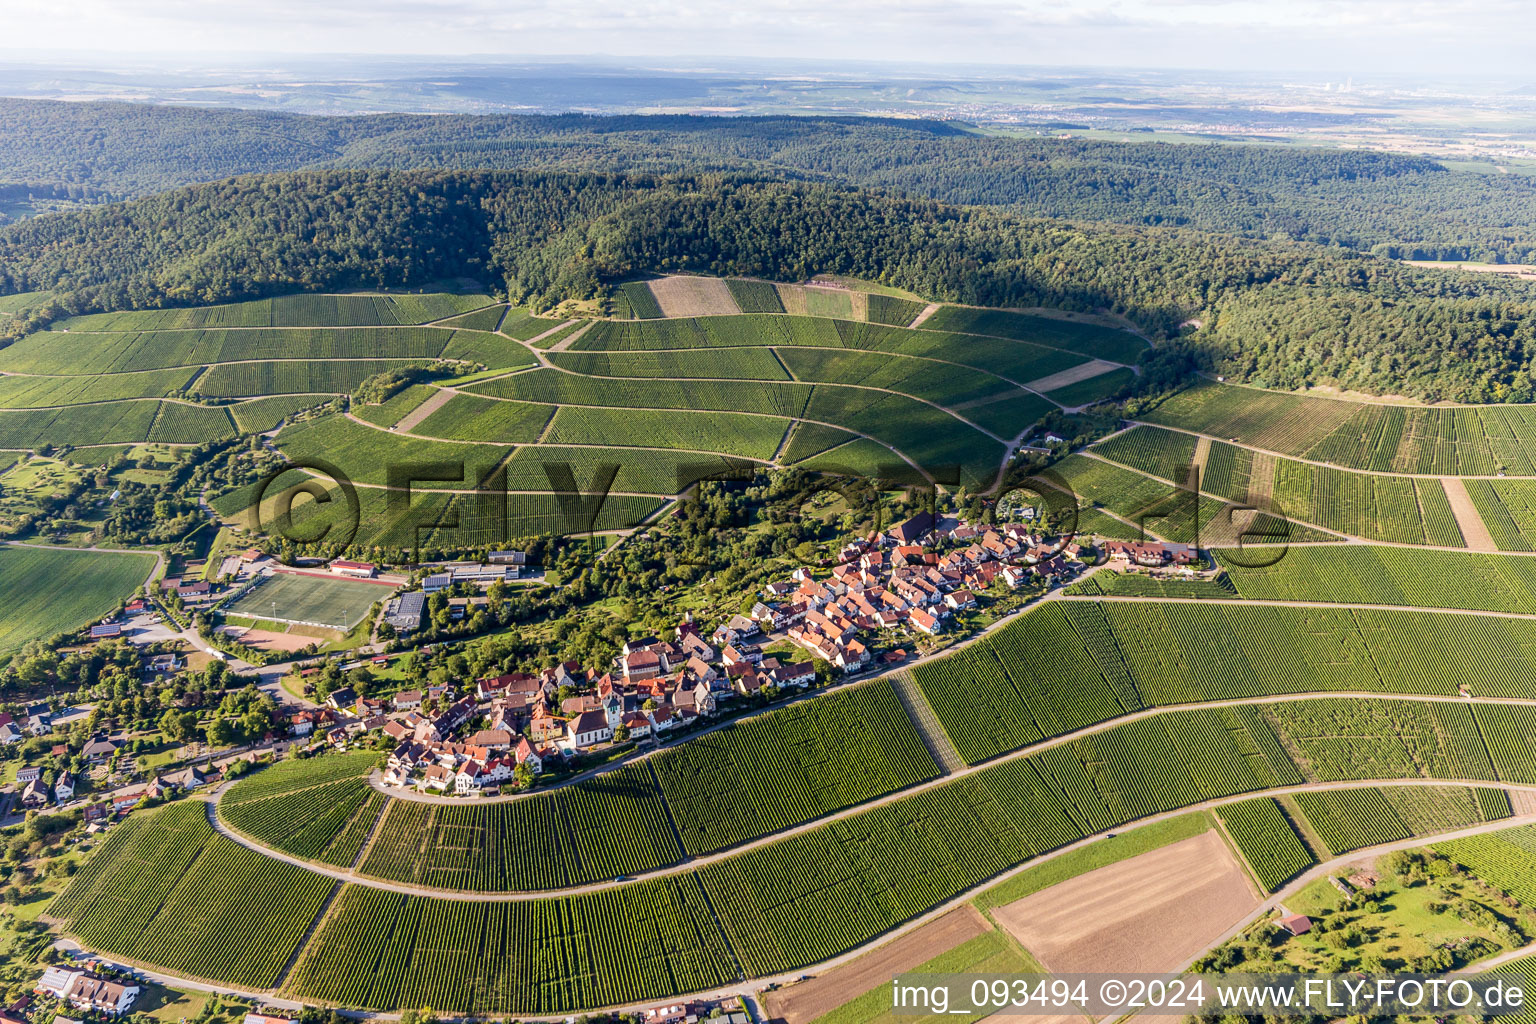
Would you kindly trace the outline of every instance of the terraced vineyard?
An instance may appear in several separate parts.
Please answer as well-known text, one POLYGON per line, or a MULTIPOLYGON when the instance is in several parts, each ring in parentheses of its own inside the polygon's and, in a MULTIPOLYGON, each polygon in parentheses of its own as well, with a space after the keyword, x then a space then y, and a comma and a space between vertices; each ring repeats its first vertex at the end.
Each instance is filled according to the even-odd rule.
MULTIPOLYGON (((1364 474, 1271 457, 1262 460, 1265 469, 1256 474, 1253 452, 1219 441, 1209 443, 1208 469, 1190 477, 1197 439, 1193 435, 1139 425, 1094 446, 1093 451, 1104 458, 1161 478, 1188 484, 1198 479, 1198 489, 1238 503, 1250 502, 1284 517, 1350 536, 1397 543, 1460 547, 1465 545, 1440 481, 1364 474)), ((1069 481, 1083 480, 1088 498, 1104 501, 1105 495, 1124 490, 1116 511, 1129 516, 1142 508, 1134 503, 1155 490, 1147 483, 1134 484, 1128 474, 1068 467, 1069 481)), ((1157 532, 1169 535, 1167 526, 1158 526, 1157 532)), ((1191 539, 1175 529, 1176 539, 1191 539)))
POLYGON ((220 801, 220 818, 236 830, 264 844, 297 856, 339 866, 352 866, 383 807, 384 798, 365 783, 365 776, 377 766, 378 755, 366 752, 284 762, 236 784, 220 801))
MULTIPOLYGON (((1067 386, 1072 393, 1047 398, 1022 386, 1106 358, 1134 363, 1146 346, 1127 332, 1063 320, 953 308, 918 329, 907 327, 926 306, 917 300, 847 289, 677 277, 626 286, 622 302, 637 318, 564 324, 473 295, 306 295, 213 307, 89 315, 24 338, 0 353, 0 448, 200 442, 273 427, 290 414, 348 394, 375 374, 457 359, 465 372, 440 408, 435 387, 417 383, 378 405, 355 404, 348 414, 285 426, 276 443, 292 459, 335 463, 357 484, 384 488, 390 464, 466 464, 459 483, 416 481, 413 490, 471 489, 494 467, 506 466, 510 491, 527 492, 517 537, 570 522, 555 494, 600 484, 609 466, 620 467, 592 528, 631 528, 656 509, 655 501, 744 459, 899 480, 958 479, 979 490, 995 479, 1008 442, 1024 435, 1048 411, 1106 394, 1126 378, 1101 373, 1067 386), (433 404, 421 418, 406 418, 429 401, 433 404)), ((417 535, 413 527, 371 515, 378 496, 359 497, 366 518, 354 540, 364 546, 417 535)), ((460 538, 507 535, 490 525, 465 528, 460 538)))
POLYGON ((359 871, 373 877, 445 888, 491 891, 555 889, 658 869, 683 859, 648 764, 638 763, 578 784, 527 799, 487 805, 443 806, 393 798, 359 871))
MULTIPOLYGON (((373 877, 440 888, 494 892, 556 889, 650 871, 764 836, 938 776, 940 772, 888 681, 849 688, 728 726, 649 758, 551 792, 509 802, 449 806, 392 798, 358 871, 373 877)), ((260 842, 299 856, 350 865, 360 850, 347 836, 369 831, 356 823, 374 807, 362 778, 377 762, 374 756, 362 754, 285 763, 239 783, 220 803, 220 815, 230 826, 260 842)))
MULTIPOLYGON (((1472 715, 1504 716, 1510 708, 1332 700, 1176 711, 1126 723, 953 779, 679 873, 581 894, 480 902, 414 897, 358 885, 347 886, 302 952, 284 988, 287 995, 391 1010, 424 1002, 451 1013, 559 1013, 667 996, 732 980, 792 970, 847 950, 1044 851, 1149 814, 1352 770, 1492 781, 1536 767, 1527 748, 1504 752, 1518 763, 1465 752, 1481 742, 1472 715), (1362 759, 1334 741, 1342 725, 1357 747, 1387 747, 1386 735, 1398 737, 1396 750, 1362 759), (537 943, 510 942, 512 936, 539 936, 537 943)), ((196 800, 132 819, 71 883, 54 907, 95 948, 203 975, 266 984, 315 915, 332 882, 240 849, 212 834, 196 800), (219 898, 218 933, 192 927, 172 950, 152 943, 167 912, 190 920, 219 898), (262 892, 300 893, 275 916, 266 900, 257 919, 248 908, 262 892), (258 861, 280 876, 251 885, 258 861)), ((1407 803, 1387 804, 1382 788, 1370 819, 1351 813, 1358 796, 1317 811, 1338 846, 1399 830, 1407 803)), ((1482 799, 1440 798, 1418 810, 1444 825, 1455 808, 1494 806, 1482 799)), ((403 839, 413 828, 402 820, 393 832, 403 839)), ((267 793, 282 779, 253 788, 267 793)))
MULTIPOLYGON (((53 907, 87 946, 185 974, 361 1008, 494 1016, 567 1015, 801 970, 853 949, 1041 854, 1153 816, 1210 801, 1260 885, 1273 892, 1315 862, 1306 837, 1335 853, 1509 816, 1508 784, 1536 784, 1536 707, 1485 702, 1495 696, 1536 701, 1536 621, 1498 616, 1536 606, 1536 559, 1424 550, 1465 544, 1440 475, 1494 473, 1524 456, 1524 411, 1370 406, 1201 384, 1141 414, 1172 429, 1138 425, 1052 467, 1080 499, 1082 528, 1134 535, 1127 518, 1170 540, 1206 540, 1230 503, 1272 503, 1305 524, 1292 539, 1359 537, 1420 547, 1298 546, 1267 569, 1231 565, 1213 582, 1098 575, 946 657, 914 663, 910 678, 969 771, 946 778, 888 681, 863 682, 737 722, 573 784, 507 800, 432 803, 385 797, 364 782, 377 755, 329 755, 270 767, 230 788, 217 807, 229 830, 291 855, 354 871, 344 883, 263 856, 214 833, 197 799, 132 817, 82 868, 53 907), (1274 798, 1255 794, 1313 784, 1364 783, 1274 798), (1201 496, 1170 486, 1198 466, 1201 496), (1282 607, 1266 599, 1383 607, 1282 607)), ((980 488, 1046 412, 1113 392, 1147 349, 1139 336, 1091 321, 947 305, 913 329, 926 303, 846 288, 676 276, 629 284, 612 302, 634 318, 565 325, 474 296, 331 296, 84 318, 0 352, 0 367, 52 375, 1 378, 0 442, 126 444, 135 440, 228 437, 333 399, 379 371, 452 358, 388 399, 284 426, 274 442, 290 458, 334 462, 359 485, 360 544, 501 545, 503 537, 631 526, 701 477, 770 462, 918 480, 923 473, 980 488), (461 521, 420 531, 387 513, 390 465, 462 466, 457 480, 413 480, 413 507, 461 521), (60 361, 90 337, 91 379, 60 361), (486 479, 511 494, 506 509, 467 491, 486 479)), ((1536 510, 1525 516, 1520 481, 1468 480, 1469 492, 1500 545, 1536 547, 1536 510)), ((226 516, 254 499, 247 489, 211 497, 226 516)), ((339 513, 308 502, 301 528, 339 513)))
POLYGON ((1315 863, 1315 858, 1286 816, 1278 802, 1272 798, 1259 798, 1223 805, 1217 812, 1243 857, 1266 892, 1274 892, 1286 882, 1315 863))
POLYGON ((1143 420, 1224 439, 1235 439, 1258 448, 1353 469, 1415 474, 1489 476, 1502 472, 1518 476, 1536 475, 1536 408, 1528 406, 1489 406, 1447 409, 1363 403, 1278 393, 1201 381, 1138 416, 1143 420))
POLYGON ((1390 547, 1353 545, 1321 547, 1296 547, 1272 565, 1253 569, 1230 562, 1222 551, 1215 552, 1238 596, 1259 600, 1296 600, 1469 609, 1522 613, 1536 609, 1536 559, 1486 554, 1412 550, 1390 547))
MULTIPOLYGON (((1536 640, 1536 622, 1481 616, 1450 616, 1416 612, 1195 604, 1056 602, 1026 614, 953 657, 914 667, 913 675, 964 759, 973 764, 1037 740, 1138 708, 1277 694, 1329 691, 1457 695, 1461 686, 1481 696, 1534 697, 1528 654, 1536 640)), ((1522 710, 1499 707, 1499 715, 1522 710)))
POLYGON ((1433 844, 1434 848, 1457 863, 1464 865, 1478 877, 1529 905, 1536 900, 1536 826, 1526 825, 1486 834, 1433 844))
POLYGON ((255 853, 215 833, 208 822, 204 802, 193 800, 138 814, 122 824, 50 907, 50 913, 66 922, 68 930, 94 949, 188 975, 258 989, 272 987, 335 885, 333 880, 255 853))
POLYGON ((1509 816, 1508 797, 1500 790, 1459 787, 1402 787, 1348 789, 1297 793, 1294 798, 1320 839, 1335 856, 1358 849, 1435 832, 1449 831, 1509 816))

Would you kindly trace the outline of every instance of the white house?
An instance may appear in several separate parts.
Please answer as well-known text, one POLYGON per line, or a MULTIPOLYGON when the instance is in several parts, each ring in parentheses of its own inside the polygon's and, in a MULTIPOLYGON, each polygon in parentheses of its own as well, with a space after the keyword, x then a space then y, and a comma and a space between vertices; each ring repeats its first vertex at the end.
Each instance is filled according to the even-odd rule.
POLYGON ((480 788, 483 768, 479 761, 469 760, 458 771, 454 779, 455 792, 461 794, 467 794, 480 788))
POLYGON ((614 733, 607 714, 600 710, 590 710, 582 713, 568 725, 568 735, 571 743, 578 749, 584 749, 611 739, 614 733))
POLYGON ((36 991, 64 1001, 78 1009, 94 1011, 114 1015, 125 1013, 141 990, 137 984, 110 979, 76 968, 56 966, 47 969, 40 980, 36 991))

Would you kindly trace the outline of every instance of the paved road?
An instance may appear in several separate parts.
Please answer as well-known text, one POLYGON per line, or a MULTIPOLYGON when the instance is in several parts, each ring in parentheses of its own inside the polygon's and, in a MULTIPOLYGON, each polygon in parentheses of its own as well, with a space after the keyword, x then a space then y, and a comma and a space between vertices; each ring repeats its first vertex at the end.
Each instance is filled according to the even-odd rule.
MULTIPOLYGON (((627 876, 633 881, 676 874, 725 859, 949 783, 955 779, 1066 744, 1137 720, 1201 708, 1218 708, 1326 699, 1387 699, 1425 703, 1496 704, 1536 707, 1536 698, 1475 698, 1441 695, 1405 695, 1350 691, 1324 692, 1258 696, 1143 709, 1032 744, 991 759, 803 823, 773 832, 718 852, 691 858, 670 866, 627 876)), ((626 884, 610 880, 556 890, 491 893, 441 889, 387 881, 360 875, 353 871, 318 865, 289 855, 232 832, 217 818, 216 807, 210 802, 210 819, 221 832, 250 849, 341 879, 388 890, 461 899, 516 901, 555 895, 597 891, 626 884)), ((1409 786, 1496 785, 1511 789, 1533 789, 1526 786, 1487 779, 1434 779, 1359 780, 1311 783, 1220 798, 1185 807, 1150 820, 1259 795, 1355 788, 1364 785, 1384 784, 1409 786)))
MULTIPOLYGON (((1065 856, 1104 838, 1103 833, 1097 833, 1026 861, 963 892, 940 905, 866 943, 820 963, 771 976, 743 980, 724 987, 677 996, 672 1000, 742 998, 756 1004, 761 991, 789 984, 803 976, 817 974, 855 960, 914 931, 971 901, 977 894, 1058 857, 1065 856)), ((1210 947, 1214 948, 1263 916, 1306 883, 1348 863, 1370 859, 1398 849, 1407 849, 1536 822, 1536 814, 1519 816, 1441 834, 1410 839, 1359 850, 1316 866, 1272 896, 1210 947)), ((1318 783, 1221 798, 1154 815, 1115 828, 1120 835, 1189 813, 1259 796, 1370 785, 1434 785, 1457 784, 1448 780, 1362 780, 1349 783, 1318 783)), ((135 968, 158 982, 179 987, 238 995, 251 995, 249 990, 191 981, 134 964, 135 968)), ((343 1010, 348 1017, 397 1020, 401 1014, 343 1010)), ((653 1007, 659 1000, 604 1008, 612 1012, 623 1013, 653 1007)), ((1476 966, 1478 970, 1525 954, 1529 948, 1500 955, 1476 966)), ((262 993, 264 1003, 291 1008, 297 1005, 272 993, 262 993)), ((492 900, 525 895, 475 893, 453 898, 492 900)), ((434 890, 424 890, 419 894, 440 897, 447 894, 434 890)), ((412 888, 385 884, 376 887, 408 891, 412 888)), ((1536 791, 1536 787, 1512 785, 1505 788, 1536 791)), ((81 948, 71 940, 60 940, 72 948, 81 948)), ((545 1019, 565 1021, 566 1015, 545 1019)), ((316 866, 305 862, 303 866, 313 871, 316 866)), ((373 880, 358 880, 362 884, 371 884, 373 880)))
MULTIPOLYGON (((1450 832, 1402 840, 1354 851, 1317 864, 1289 882, 1209 945, 1206 950, 1214 949, 1229 941, 1254 923, 1264 918, 1283 902, 1317 879, 1330 875, 1349 865, 1365 865, 1385 854, 1502 830, 1519 825, 1536 823, 1536 814, 1527 814, 1481 824, 1450 832)), ((1529 951, 1532 947, 1525 947, 1482 962, 1472 969, 1481 970, 1498 962, 1505 962, 1529 951)), ((1206 953, 1203 952, 1178 968, 1181 972, 1206 953)), ((1505 785, 1507 789, 1526 790, 1534 787, 1505 785)))

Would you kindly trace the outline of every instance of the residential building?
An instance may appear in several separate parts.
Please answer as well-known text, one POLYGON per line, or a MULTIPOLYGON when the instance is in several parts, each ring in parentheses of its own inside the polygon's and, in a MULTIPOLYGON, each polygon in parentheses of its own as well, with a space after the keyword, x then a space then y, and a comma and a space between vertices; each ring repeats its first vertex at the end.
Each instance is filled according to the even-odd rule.
POLYGON ((113 980, 85 970, 64 966, 54 966, 46 969, 36 989, 40 993, 49 995, 78 1009, 114 1015, 124 1014, 142 989, 136 983, 113 980))

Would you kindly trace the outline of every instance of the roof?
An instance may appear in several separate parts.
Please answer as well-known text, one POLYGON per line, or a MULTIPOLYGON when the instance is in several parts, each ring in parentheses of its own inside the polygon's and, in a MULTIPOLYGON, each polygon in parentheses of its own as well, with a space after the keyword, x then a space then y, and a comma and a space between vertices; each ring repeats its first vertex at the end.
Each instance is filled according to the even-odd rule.
POLYGON ((583 711, 572 724, 572 728, 575 733, 599 732, 608 729, 608 719, 606 714, 599 710, 583 711))

